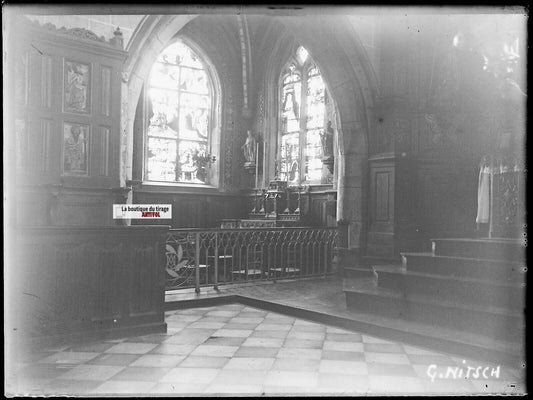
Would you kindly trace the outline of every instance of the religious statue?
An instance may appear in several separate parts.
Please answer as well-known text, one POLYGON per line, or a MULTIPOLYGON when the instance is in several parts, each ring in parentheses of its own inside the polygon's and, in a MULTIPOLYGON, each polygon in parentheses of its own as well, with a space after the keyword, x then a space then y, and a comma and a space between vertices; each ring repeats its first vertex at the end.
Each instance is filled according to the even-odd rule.
POLYGON ((256 162, 256 153, 255 155, 256 147, 256 141, 249 130, 247 132, 247 137, 245 142, 241 148, 242 148, 244 152, 245 162, 245 166, 248 165, 254 165, 256 162))
POLYGON ((73 124, 71 125, 67 124, 65 128, 64 151, 64 172, 72 174, 86 174, 87 170, 86 161, 86 139, 83 131, 80 125, 73 124))
POLYGON ((329 157, 333 155, 333 139, 334 131, 332 127, 332 122, 328 120, 327 128, 325 132, 320 135, 321 142, 323 153, 323 157, 325 158, 329 157))
POLYGON ((65 111, 86 113, 89 112, 88 105, 88 91, 89 69, 88 65, 71 62, 66 63, 67 68, 66 72, 65 93, 64 102, 65 100, 65 111))
POLYGON ((334 130, 332 126, 332 122, 328 120, 327 128, 325 132, 320 135, 321 142, 323 155, 322 160, 323 165, 325 165, 331 173, 333 173, 334 159, 333 144, 334 130))

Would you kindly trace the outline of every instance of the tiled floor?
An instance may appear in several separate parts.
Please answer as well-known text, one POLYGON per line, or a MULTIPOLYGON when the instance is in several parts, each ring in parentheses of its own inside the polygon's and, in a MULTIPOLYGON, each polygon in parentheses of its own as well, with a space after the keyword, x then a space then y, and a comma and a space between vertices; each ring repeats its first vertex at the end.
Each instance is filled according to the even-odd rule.
POLYGON ((376 394, 525 393, 524 379, 521 372, 473 360, 467 360, 324 325, 238 304, 216 306, 167 312, 168 332, 45 350, 27 355, 19 361, 13 376, 7 376, 6 392, 11 394, 26 395, 75 395, 92 396, 128 394, 137 396, 230 394, 239 395, 283 394, 292 395, 353 395, 376 394))

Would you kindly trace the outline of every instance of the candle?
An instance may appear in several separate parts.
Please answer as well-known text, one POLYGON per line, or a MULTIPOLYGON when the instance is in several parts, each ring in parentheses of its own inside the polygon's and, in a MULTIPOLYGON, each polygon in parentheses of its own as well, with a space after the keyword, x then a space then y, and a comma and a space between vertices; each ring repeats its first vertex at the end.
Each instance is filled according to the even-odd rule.
POLYGON ((266 185, 266 144, 264 140, 263 141, 263 155, 262 159, 263 167, 263 175, 262 179, 263 179, 262 187, 263 189, 266 185))
POLYGON ((256 143, 256 147, 255 162, 255 188, 258 188, 258 159, 259 147, 259 143, 256 143))
POLYGON ((286 170, 287 187, 289 184, 289 178, 291 165, 289 165, 290 163, 291 158, 289 158, 290 152, 289 153, 289 148, 287 145, 286 158, 286 163, 285 163, 287 167, 286 170))

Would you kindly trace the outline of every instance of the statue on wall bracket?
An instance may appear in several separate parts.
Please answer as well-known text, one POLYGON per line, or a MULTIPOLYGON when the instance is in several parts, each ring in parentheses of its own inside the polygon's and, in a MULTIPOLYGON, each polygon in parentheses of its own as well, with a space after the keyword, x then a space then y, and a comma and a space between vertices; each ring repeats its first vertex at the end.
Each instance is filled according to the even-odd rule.
POLYGON ((334 130, 332 126, 332 122, 328 120, 327 128, 325 132, 320 135, 323 156, 321 160, 323 164, 327 167, 330 173, 333 173, 334 159, 333 148, 333 144, 334 130))
POLYGON ((257 163, 258 149, 257 142, 255 138, 252 134, 250 130, 248 130, 246 140, 242 147, 244 155, 245 160, 244 167, 245 170, 252 174, 256 172, 257 163))

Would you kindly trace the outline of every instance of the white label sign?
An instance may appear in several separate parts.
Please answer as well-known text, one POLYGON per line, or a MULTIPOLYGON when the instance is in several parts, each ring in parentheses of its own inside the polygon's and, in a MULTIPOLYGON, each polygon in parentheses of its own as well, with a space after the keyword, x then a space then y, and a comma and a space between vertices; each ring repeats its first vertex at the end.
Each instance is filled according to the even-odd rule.
POLYGON ((172 219, 172 204, 113 204, 113 219, 172 219))

